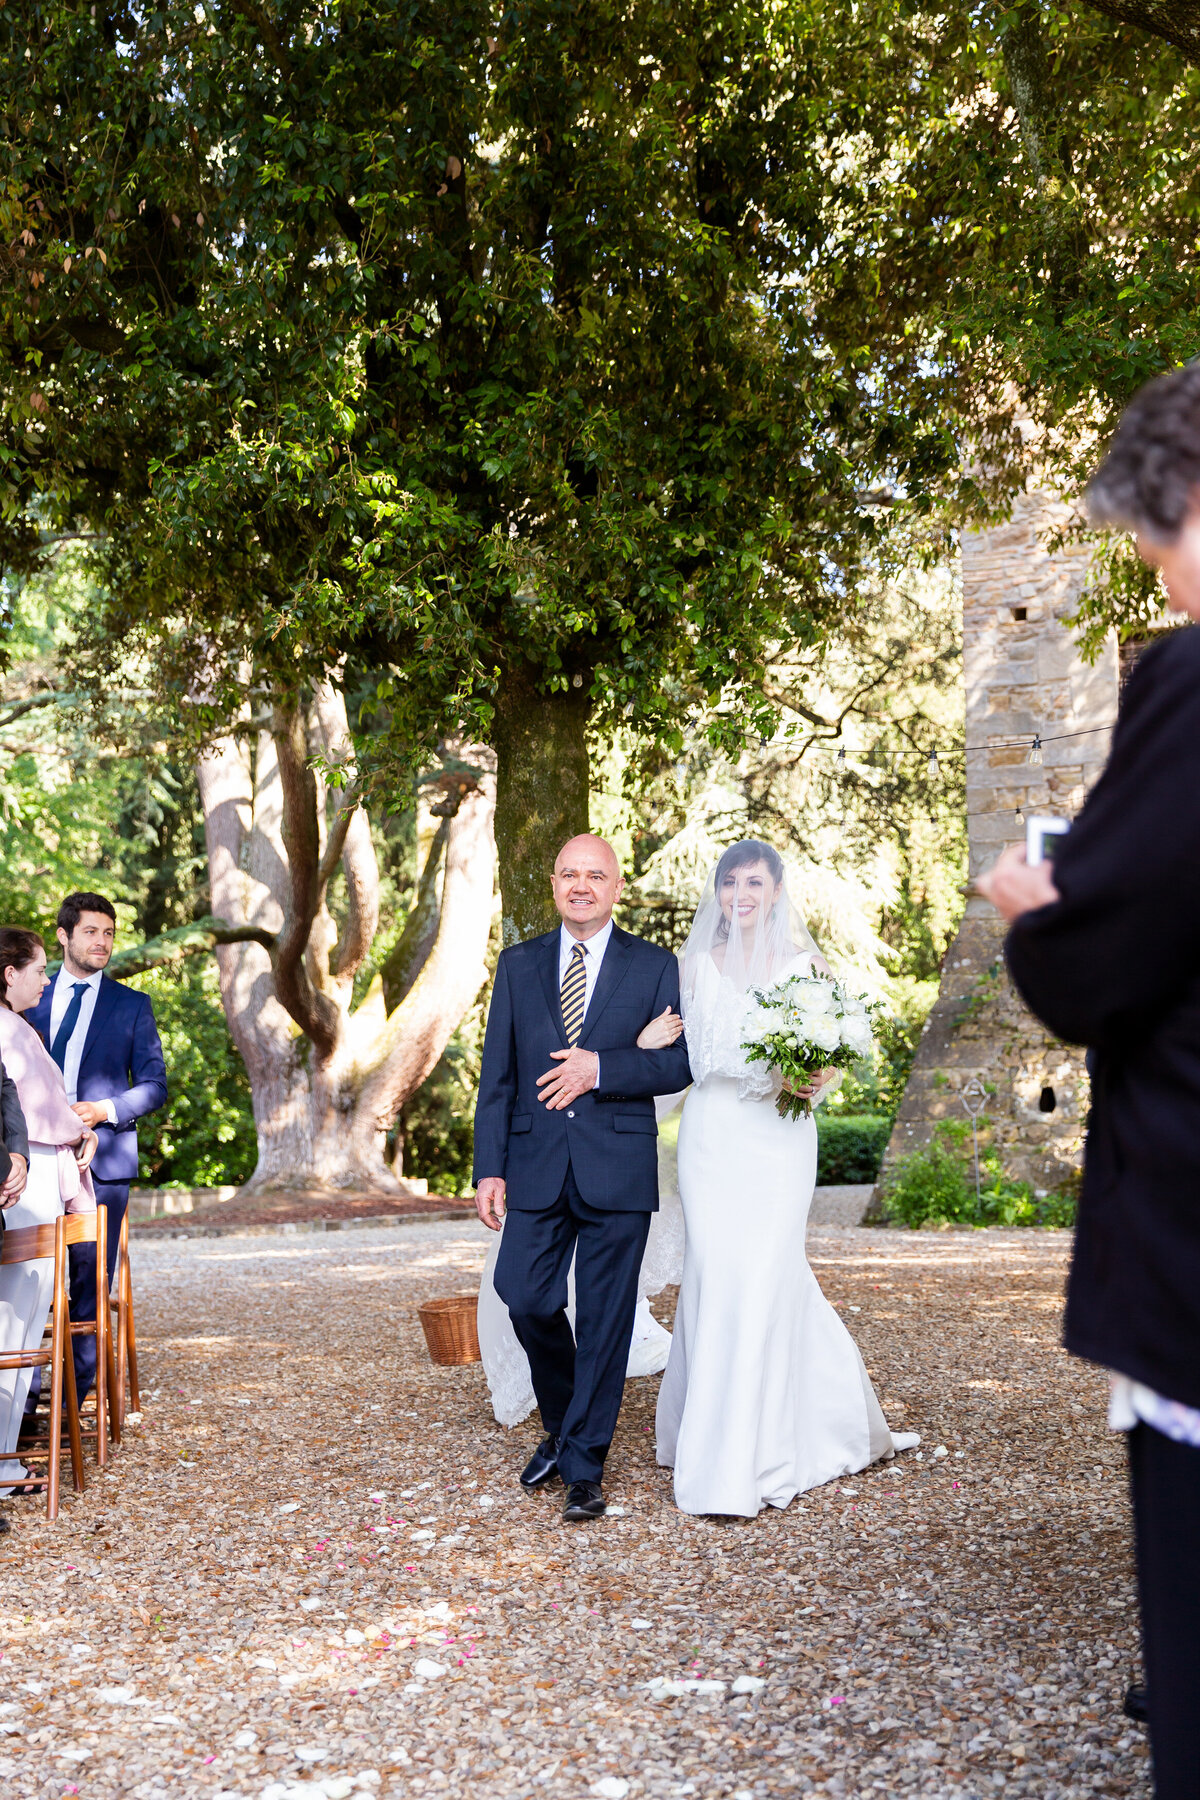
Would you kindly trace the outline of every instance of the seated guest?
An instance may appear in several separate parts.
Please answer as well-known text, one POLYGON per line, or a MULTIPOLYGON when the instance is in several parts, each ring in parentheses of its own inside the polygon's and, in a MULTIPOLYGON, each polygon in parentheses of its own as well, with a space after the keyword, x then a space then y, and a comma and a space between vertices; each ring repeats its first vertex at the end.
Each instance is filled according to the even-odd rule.
MULTIPOLYGON (((64 900, 58 912, 57 937, 63 953, 63 967, 30 1016, 63 1074, 68 1100, 85 1125, 96 1130, 100 1139, 93 1170, 97 1203, 107 1209, 108 1275, 112 1284, 120 1231, 128 1204, 129 1186, 138 1169, 137 1119, 162 1107, 167 1097, 164 1058, 150 999, 104 974, 113 951, 116 913, 107 898, 94 893, 73 893, 64 900)), ((95 1246, 83 1245, 71 1249, 71 1319, 80 1321, 95 1318, 95 1246)), ((95 1375, 95 1338, 85 1336, 75 1339, 75 1367, 80 1401, 89 1390, 95 1375)))
MULTIPOLYGON (((33 1027, 17 1015, 33 1009, 47 984, 45 950, 37 933, 17 928, 0 928, 0 1055, 14 1083, 29 1136, 29 1175, 21 1197, 5 1210, 5 1227, 10 1230, 52 1222, 64 1211, 95 1211, 95 1200, 88 1168, 97 1147, 97 1137, 70 1108, 62 1076, 33 1027)), ((39 1348, 52 1299, 53 1258, 42 1258, 0 1268, 0 1353, 39 1348)), ((22 1482, 28 1471, 13 1457, 33 1370, 0 1369, 0 1482, 22 1482)), ((15 1490, 0 1488, 0 1496, 15 1490)))

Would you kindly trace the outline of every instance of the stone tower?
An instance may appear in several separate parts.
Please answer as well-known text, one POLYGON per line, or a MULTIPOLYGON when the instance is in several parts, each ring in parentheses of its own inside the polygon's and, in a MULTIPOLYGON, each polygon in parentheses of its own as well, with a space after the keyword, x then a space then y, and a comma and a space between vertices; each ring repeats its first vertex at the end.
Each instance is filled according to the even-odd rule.
MULTIPOLYGON (((1041 541, 1066 510, 1043 492, 1019 497, 1008 524, 964 535, 962 553, 966 719, 966 794, 971 875, 990 865, 1004 845, 1021 839, 1030 812, 1073 816, 1104 764, 1118 702, 1118 658, 1111 639, 1095 665, 1085 665, 1063 620, 1077 604, 1086 566, 1085 550, 1046 552, 1041 541)), ((1082 1053, 1053 1039, 1024 1007, 1009 982, 1002 958, 1004 924, 985 901, 971 899, 945 962, 939 995, 923 1033, 883 1167, 925 1142, 941 1119, 967 1120, 961 1090, 975 1076, 989 1089, 980 1124, 989 1126, 1006 1173, 1047 1192, 1063 1184, 1079 1163, 1087 1099, 1082 1053)))

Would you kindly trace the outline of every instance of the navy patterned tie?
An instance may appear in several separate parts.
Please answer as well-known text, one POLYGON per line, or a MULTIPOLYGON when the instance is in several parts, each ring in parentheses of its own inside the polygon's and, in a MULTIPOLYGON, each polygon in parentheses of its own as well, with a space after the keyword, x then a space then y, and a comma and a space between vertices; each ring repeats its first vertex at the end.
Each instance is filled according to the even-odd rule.
POLYGON ((586 1001, 586 975, 584 946, 577 942, 573 948, 571 960, 562 981, 560 992, 560 1000, 564 1030, 568 1045, 576 1046, 582 1027, 586 1001))
POLYGON ((88 982, 75 982, 72 996, 51 1047, 51 1056, 61 1070, 65 1072, 65 1059, 68 1045, 79 1018, 82 1005, 83 996, 87 990, 88 982))

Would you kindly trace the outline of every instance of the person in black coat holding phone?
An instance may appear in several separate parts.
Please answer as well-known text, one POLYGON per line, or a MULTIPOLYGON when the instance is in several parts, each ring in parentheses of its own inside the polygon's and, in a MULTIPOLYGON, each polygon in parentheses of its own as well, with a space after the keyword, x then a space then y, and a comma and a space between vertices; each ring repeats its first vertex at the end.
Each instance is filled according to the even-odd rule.
MULTIPOLYGON (((1005 954, 1014 980, 1031 1009, 1062 1039, 1090 1047, 1092 1105, 1065 1321, 1065 1347, 1114 1373, 1111 1422, 1128 1431, 1151 1744, 1158 1800, 1196 1800, 1200 1793, 1200 629, 1169 631, 1143 654, 1126 688, 1108 764, 1051 864, 1027 865, 1023 848, 1009 848, 979 886, 1011 923, 1005 954)), ((1200 362, 1145 386, 1130 405, 1087 495, 1093 519, 1135 531, 1143 560, 1160 570, 1172 610, 1200 623, 1200 362)))

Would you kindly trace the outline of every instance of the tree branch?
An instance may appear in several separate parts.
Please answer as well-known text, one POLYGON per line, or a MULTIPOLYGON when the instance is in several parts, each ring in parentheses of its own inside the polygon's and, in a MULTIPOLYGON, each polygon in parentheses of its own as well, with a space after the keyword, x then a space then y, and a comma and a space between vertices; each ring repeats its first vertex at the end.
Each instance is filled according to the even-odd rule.
POLYGON ((335 1004, 313 986, 304 958, 321 899, 319 872, 321 862, 316 781, 309 763, 304 718, 295 703, 278 705, 273 712, 272 735, 278 763, 282 806, 281 831, 288 863, 284 917, 273 955, 276 993, 286 1010, 324 1056, 332 1052, 338 1036, 338 1016, 335 1004))
POLYGON ((1200 64, 1200 3, 1196 0, 1084 0, 1088 8, 1117 23, 1133 26, 1172 45, 1191 63, 1200 64))
POLYGON ((221 945, 254 942, 273 952, 276 941, 275 934, 254 925, 232 925, 224 920, 209 916, 114 953, 108 966, 108 974, 123 979, 153 969, 177 964, 195 955, 209 952, 221 945))
MULTIPOLYGON (((334 979, 351 981, 371 949, 379 924, 380 875, 368 817, 360 801, 356 779, 344 791, 342 805, 331 828, 321 868, 326 871, 320 894, 341 859, 346 888, 347 914, 343 932, 331 958, 334 979), (341 840, 335 855, 332 847, 341 840)), ((314 692, 314 709, 327 760, 342 771, 353 772, 354 754, 343 694, 328 681, 321 681, 314 692)))

